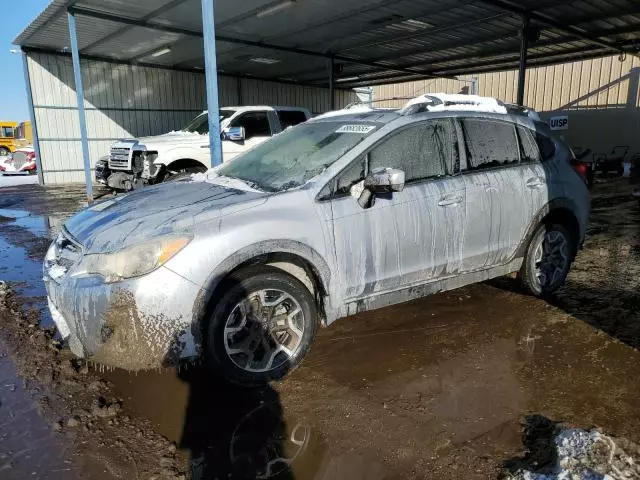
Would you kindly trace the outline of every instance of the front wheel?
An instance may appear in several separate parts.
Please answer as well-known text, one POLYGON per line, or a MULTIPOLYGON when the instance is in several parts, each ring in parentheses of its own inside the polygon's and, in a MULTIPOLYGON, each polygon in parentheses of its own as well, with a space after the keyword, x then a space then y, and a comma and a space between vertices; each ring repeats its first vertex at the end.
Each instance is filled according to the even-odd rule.
POLYGON ((553 293, 564 283, 575 255, 575 243, 572 236, 564 226, 557 224, 546 225, 542 224, 534 235, 528 247, 523 264, 519 273, 519 277, 524 288, 530 293, 536 296, 542 296, 553 293))
POLYGON ((317 312, 313 296, 303 283, 283 271, 273 267, 259 265, 231 274, 222 287, 224 292, 215 304, 208 324, 207 353, 212 364, 223 376, 234 383, 249 386, 254 386, 280 379, 300 364, 307 353, 315 336, 317 325, 317 312))

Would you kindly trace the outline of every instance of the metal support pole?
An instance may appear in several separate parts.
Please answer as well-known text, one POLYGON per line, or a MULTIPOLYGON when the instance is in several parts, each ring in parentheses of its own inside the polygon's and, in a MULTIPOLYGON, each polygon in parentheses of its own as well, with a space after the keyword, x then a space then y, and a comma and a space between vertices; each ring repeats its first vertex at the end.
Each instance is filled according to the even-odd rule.
POLYGON ((84 165, 87 199, 89 204, 93 202, 92 181, 91 166, 90 161, 84 102, 84 93, 78 46, 75 14, 68 10, 68 24, 72 54, 72 60, 77 101, 81 140, 84 165))
POLYGON ((219 117, 217 64, 215 32, 215 0, 201 0, 205 63, 206 90, 207 96, 210 152, 212 166, 217 166, 222 163, 221 140, 219 117))
POLYGON ((44 180, 43 173, 41 152, 40 152, 38 136, 36 119, 31 88, 27 54, 24 51, 22 54, 24 75, 27 94, 27 99, 31 123, 33 142, 34 149, 36 154, 36 165, 39 184, 44 186, 44 180))
POLYGON ((525 83, 527 64, 528 35, 529 31, 529 17, 523 14, 522 18, 521 41, 518 82, 517 103, 518 105, 523 106, 524 102, 525 83))
POLYGON ((331 111, 335 110, 335 98, 334 75, 334 60, 332 56, 328 61, 329 73, 329 106, 331 111))

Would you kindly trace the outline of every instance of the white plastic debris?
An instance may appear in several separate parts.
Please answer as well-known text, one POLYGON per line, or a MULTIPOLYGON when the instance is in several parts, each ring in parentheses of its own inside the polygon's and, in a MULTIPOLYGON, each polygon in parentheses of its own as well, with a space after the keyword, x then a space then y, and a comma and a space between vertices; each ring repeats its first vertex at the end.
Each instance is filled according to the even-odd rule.
POLYGON ((637 464, 637 460, 630 456, 617 445, 612 438, 595 430, 587 431, 579 429, 565 429, 559 432, 554 439, 557 455, 557 463, 550 473, 541 473, 525 470, 521 470, 507 477, 510 480, 620 480, 630 478, 639 478, 640 472, 637 464))

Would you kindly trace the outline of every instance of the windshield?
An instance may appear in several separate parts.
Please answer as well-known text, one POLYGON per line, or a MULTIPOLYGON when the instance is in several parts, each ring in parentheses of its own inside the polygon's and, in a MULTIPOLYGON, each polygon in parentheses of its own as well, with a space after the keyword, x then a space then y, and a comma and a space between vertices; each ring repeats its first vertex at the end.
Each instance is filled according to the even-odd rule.
MULTIPOLYGON (((204 134, 208 134, 209 130, 208 121, 208 113, 204 112, 198 116, 185 126, 181 130, 186 132, 204 134)), ((221 121, 232 116, 235 112, 235 110, 229 109, 219 109, 219 120, 221 121)))
POLYGON ((255 187, 265 191, 278 191, 299 186, 323 171, 373 132, 379 126, 371 123, 349 123, 336 121, 334 122, 315 122, 303 124, 293 127, 275 136, 270 140, 235 158, 232 162, 225 164, 217 170, 218 174, 242 180, 255 187))

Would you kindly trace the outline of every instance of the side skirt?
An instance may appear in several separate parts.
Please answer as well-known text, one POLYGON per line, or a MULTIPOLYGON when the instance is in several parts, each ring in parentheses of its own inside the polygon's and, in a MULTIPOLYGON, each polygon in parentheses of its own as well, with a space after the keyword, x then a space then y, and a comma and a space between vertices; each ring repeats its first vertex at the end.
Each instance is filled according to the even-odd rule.
POLYGON ((455 275, 421 284, 416 284, 391 291, 380 293, 375 293, 362 298, 348 300, 335 319, 327 319, 327 325, 344 316, 354 315, 358 313, 394 305, 441 292, 456 289, 471 284, 506 275, 520 270, 524 258, 517 258, 506 264, 468 273, 455 275))

